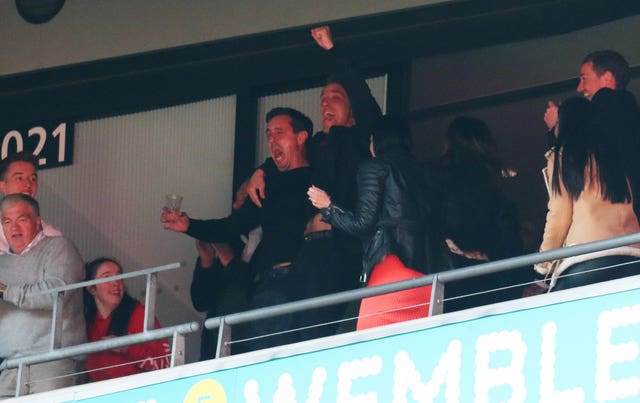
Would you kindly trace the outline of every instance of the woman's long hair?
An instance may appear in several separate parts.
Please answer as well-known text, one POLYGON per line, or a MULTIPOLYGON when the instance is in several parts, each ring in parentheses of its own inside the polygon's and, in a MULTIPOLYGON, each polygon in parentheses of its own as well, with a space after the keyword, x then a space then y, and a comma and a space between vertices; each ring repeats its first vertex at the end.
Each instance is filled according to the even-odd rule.
POLYGON ((375 121, 372 131, 373 148, 377 157, 383 156, 390 153, 409 154, 411 149, 411 142, 410 131, 406 121, 398 117, 386 115, 375 121))
POLYGON ((446 135, 446 150, 443 158, 445 163, 452 170, 465 172, 460 176, 467 177, 472 181, 485 183, 497 186, 502 176, 502 163, 498 155, 496 145, 489 128, 485 122, 480 119, 464 116, 454 118, 448 127, 446 135))
POLYGON ((446 134, 446 151, 440 160, 438 189, 433 190, 440 192, 439 201, 439 218, 445 236, 453 240, 459 248, 465 251, 479 251, 486 254, 492 260, 521 254, 521 245, 517 212, 515 204, 508 199, 503 190, 504 183, 502 162, 498 155, 497 147, 488 125, 481 119, 465 116, 454 118, 448 127, 446 134))
MULTIPOLYGON (((129 322, 137 302, 136 300, 125 291, 121 302, 114 310, 111 314, 111 320, 107 331, 107 335, 122 336, 127 334, 129 322)), ((85 287, 84 294, 84 315, 87 326, 87 329, 91 329, 97 314, 97 307, 94 296, 89 293, 85 287)), ((110 262, 116 264, 122 273, 122 267, 119 262, 114 259, 105 257, 101 257, 90 262, 85 265, 85 273, 86 271, 85 281, 94 280, 97 272, 99 268, 102 264, 110 262)))
POLYGON ((584 189, 586 177, 597 178, 603 198, 614 203, 630 202, 632 199, 630 186, 636 176, 637 143, 640 135, 637 106, 632 95, 624 91, 600 90, 593 98, 591 102, 583 98, 571 98, 562 103, 559 109, 558 138, 554 151, 555 157, 551 191, 560 194, 559 178, 561 178, 568 193, 576 201, 584 189))

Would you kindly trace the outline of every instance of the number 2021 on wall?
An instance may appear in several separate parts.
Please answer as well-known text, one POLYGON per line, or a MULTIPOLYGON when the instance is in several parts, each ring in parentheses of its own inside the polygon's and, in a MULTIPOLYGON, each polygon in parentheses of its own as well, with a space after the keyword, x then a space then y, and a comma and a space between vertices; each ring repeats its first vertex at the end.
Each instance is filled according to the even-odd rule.
POLYGON ((27 128, 7 129, 0 131, 1 138, 0 153, 0 159, 4 160, 7 156, 22 151, 34 154, 38 157, 40 169, 71 165, 73 161, 73 152, 74 124, 66 122, 53 122, 27 128))

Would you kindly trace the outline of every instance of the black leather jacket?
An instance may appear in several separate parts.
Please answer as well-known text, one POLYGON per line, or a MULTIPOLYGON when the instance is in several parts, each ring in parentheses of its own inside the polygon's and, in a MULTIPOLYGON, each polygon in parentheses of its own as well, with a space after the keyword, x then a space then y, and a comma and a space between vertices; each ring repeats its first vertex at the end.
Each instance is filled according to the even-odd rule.
POLYGON ((361 163, 357 174, 358 199, 355 211, 347 211, 336 205, 321 210, 324 221, 348 233, 359 236, 364 245, 363 268, 363 282, 367 279, 372 268, 387 254, 396 254, 407 267, 425 272, 424 263, 424 225, 422 199, 419 194, 422 188, 419 172, 408 154, 399 153, 371 159, 361 163))

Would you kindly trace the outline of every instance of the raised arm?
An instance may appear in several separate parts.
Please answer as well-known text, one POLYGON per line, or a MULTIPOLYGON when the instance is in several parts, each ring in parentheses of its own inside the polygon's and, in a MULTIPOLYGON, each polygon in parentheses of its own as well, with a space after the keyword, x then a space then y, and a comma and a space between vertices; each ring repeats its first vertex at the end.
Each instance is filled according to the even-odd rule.
POLYGON ((328 26, 322 26, 311 29, 311 34, 317 44, 325 50, 331 50, 334 46, 334 45, 330 29, 328 26))
POLYGON ((377 102, 373 96, 365 80, 353 66, 350 59, 344 56, 340 51, 339 47, 334 44, 329 26, 323 26, 312 29, 311 33, 314 39, 319 46, 326 50, 331 59, 331 73, 338 77, 349 97, 352 110, 354 116, 357 124, 363 126, 368 132, 372 128, 375 121, 383 115, 377 102))
POLYGON ((553 130, 557 124, 558 120, 558 106, 552 101, 548 101, 547 108, 544 115, 544 121, 549 131, 553 130))
POLYGON ((247 233, 251 230, 260 225, 259 208, 252 203, 244 203, 238 210, 234 210, 231 215, 225 218, 204 220, 193 219, 189 219, 188 228, 186 234, 197 239, 208 242, 231 242, 239 238, 241 234, 247 233))
POLYGON ((552 101, 548 101, 547 108, 544 115, 544 121, 546 126, 548 130, 546 134, 548 144, 549 148, 553 147, 556 142, 556 136, 555 132, 557 124, 558 118, 558 106, 552 101))

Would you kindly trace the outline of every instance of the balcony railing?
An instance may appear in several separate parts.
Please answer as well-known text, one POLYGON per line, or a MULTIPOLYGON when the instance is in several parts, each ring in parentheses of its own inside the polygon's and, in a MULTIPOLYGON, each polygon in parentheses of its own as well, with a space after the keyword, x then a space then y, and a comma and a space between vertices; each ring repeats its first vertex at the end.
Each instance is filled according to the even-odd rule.
MULTIPOLYGON (((0 364, 0 370, 18 367, 19 373, 16 397, 28 392, 28 366, 35 364, 137 344, 169 337, 173 337, 173 345, 171 355, 171 366, 184 364, 184 335, 197 331, 200 327, 199 323, 193 322, 152 330, 155 306, 157 272, 179 268, 179 262, 169 265, 132 272, 112 277, 69 285, 48 291, 58 294, 57 302, 53 311, 51 351, 6 360, 0 364), (67 291, 114 280, 134 277, 147 275, 145 329, 142 333, 73 346, 59 348, 60 330, 61 294, 67 291)), ((436 273, 409 280, 337 293, 208 319, 204 323, 205 328, 219 330, 215 357, 222 357, 230 355, 231 344, 246 341, 232 339, 232 330, 234 326, 257 320, 355 301, 364 298, 414 288, 432 285, 431 300, 429 304, 429 316, 442 314, 444 301, 444 287, 450 282, 488 274, 501 272, 542 262, 565 258, 640 243, 640 233, 628 235, 539 253, 534 253, 453 270, 436 273)), ((513 288, 527 284, 513 284, 513 288)), ((262 335, 259 337, 268 337, 272 335, 262 335)))

